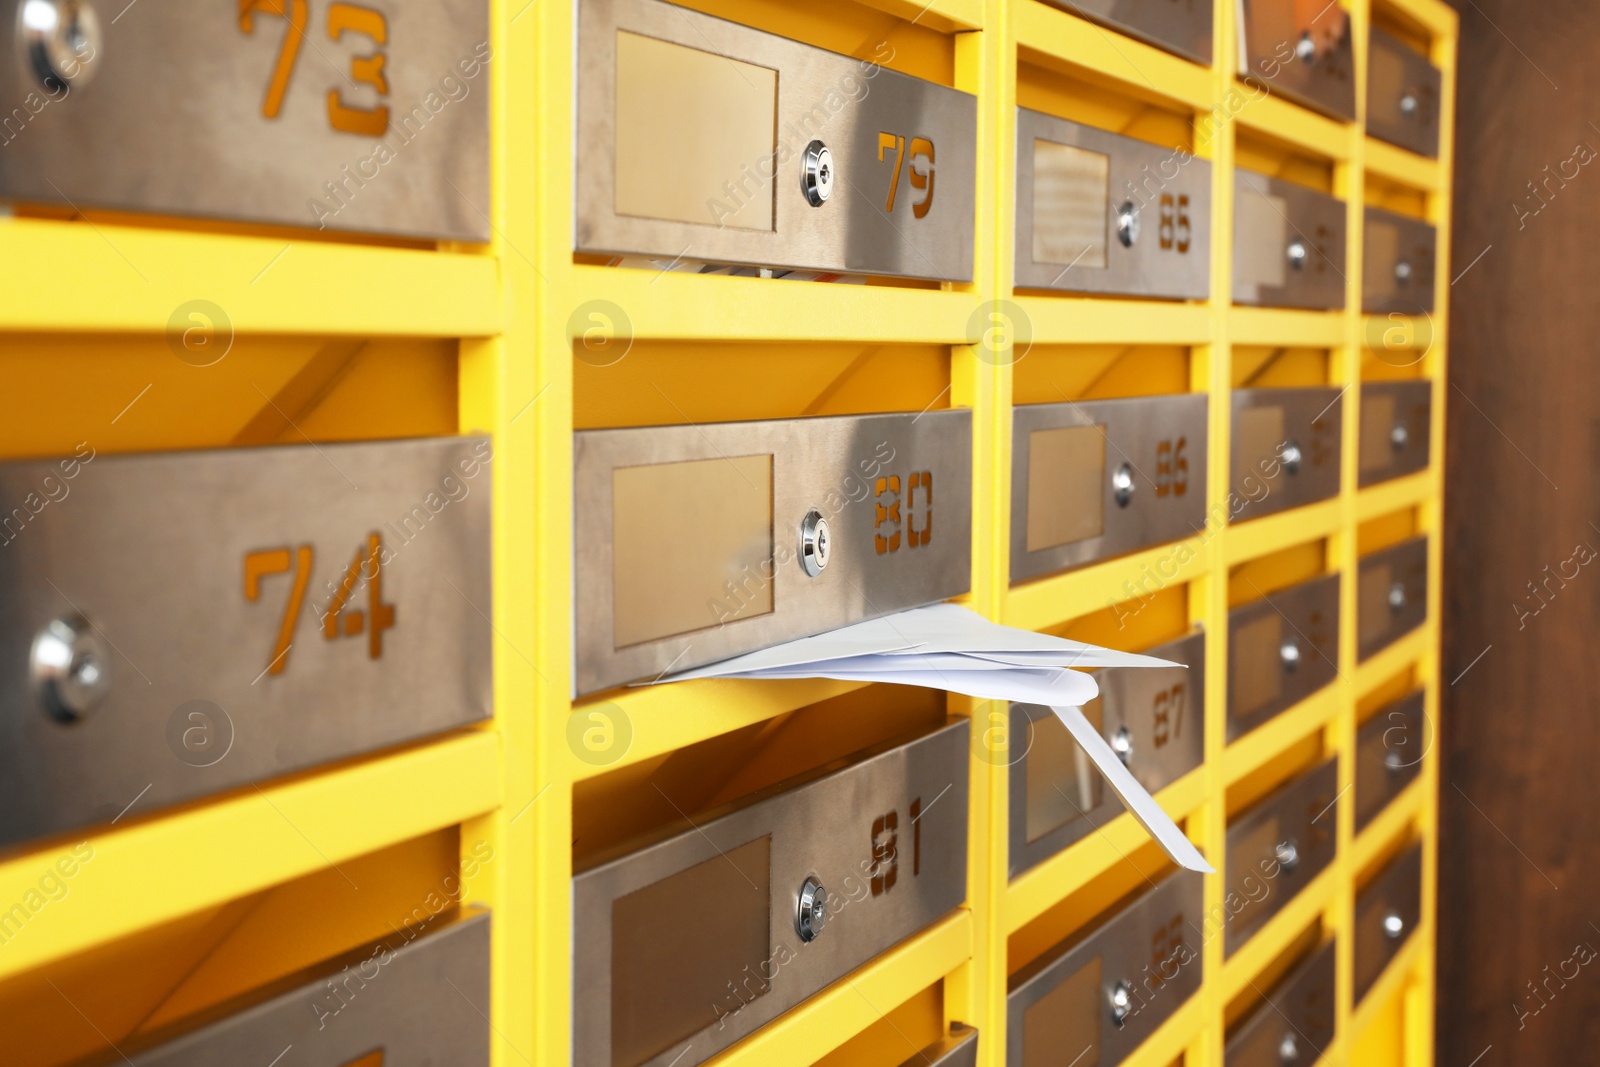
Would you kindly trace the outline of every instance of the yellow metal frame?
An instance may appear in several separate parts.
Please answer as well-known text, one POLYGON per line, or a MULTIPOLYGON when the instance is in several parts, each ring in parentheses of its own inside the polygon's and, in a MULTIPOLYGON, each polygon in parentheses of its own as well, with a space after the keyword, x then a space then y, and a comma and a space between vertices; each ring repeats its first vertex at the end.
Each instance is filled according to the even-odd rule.
MULTIPOLYGON (((1211 301, 1187 304, 1012 293, 1014 129, 1019 48, 1032 64, 1198 119, 1225 112, 1242 94, 1226 59, 1236 35, 1234 0, 1216 0, 1217 64, 1196 66, 1034 0, 828 0, 823 11, 849 6, 950 37, 956 86, 979 97, 976 281, 937 288, 832 285, 624 270, 573 261, 573 3, 569 0, 492 0, 492 242, 482 247, 401 248, 102 220, 15 218, 0 225, 7 293, 0 329, 14 335, 159 336, 176 304, 203 294, 226 308, 239 334, 453 339, 458 342, 459 428, 493 433, 496 717, 492 725, 86 835, 98 851, 63 903, 39 915, 30 936, 0 950, 0 981, 441 828, 458 827, 462 853, 485 841, 495 850, 468 890, 494 910, 494 1064, 570 1062, 572 786, 600 772, 569 749, 574 309, 599 298, 625 309, 633 341, 744 342, 758 362, 764 342, 948 347, 950 403, 974 410, 973 609, 1016 626, 1054 629, 1126 597, 1125 583, 1168 553, 1154 549, 1011 589, 1007 577, 1013 367, 983 357, 970 324, 988 301, 1014 301, 1038 345, 1179 345, 1190 350, 1190 389, 1210 394, 1209 507, 1225 503, 1234 347, 1309 347, 1329 352, 1327 385, 1357 386, 1375 325, 1359 313, 1363 205, 1368 173, 1421 192, 1441 240, 1431 341, 1416 365, 1433 386, 1432 464, 1425 472, 1365 490, 1356 489, 1359 388, 1344 394, 1343 490, 1335 501, 1209 533, 1175 579, 1208 636, 1206 763, 1158 797, 1215 860, 1225 835, 1229 788, 1315 734, 1340 758, 1340 788, 1350 786, 1358 701, 1406 669, 1428 688, 1427 715, 1438 728, 1441 493, 1456 15, 1439 0, 1385 0, 1385 11, 1427 38, 1444 77, 1441 159, 1423 160, 1271 95, 1216 123, 1195 148, 1213 164, 1211 301), (1239 131, 1329 163, 1349 217, 1347 311, 1326 313, 1234 308, 1229 304, 1234 150, 1239 131), (1305 542, 1324 543, 1328 568, 1343 574, 1340 681, 1230 747, 1224 736, 1229 569, 1305 542), (1354 662, 1358 524, 1404 510, 1430 538, 1429 622, 1366 664, 1354 662)), ((944 1017, 981 1028, 981 1063, 1003 1063, 1008 936, 1123 863, 1144 837, 1126 816, 1015 882, 1006 879, 1007 768, 972 760, 968 905, 715 1059, 717 1065, 844 1063, 858 1034, 937 985, 944 1017)), ((1400 1049, 1376 1062, 1431 1063, 1438 767, 1431 753, 1420 781, 1358 837, 1349 796, 1342 793, 1338 860, 1234 958, 1224 962, 1218 938, 1204 948, 1204 988, 1128 1061, 1221 1067, 1226 1004, 1314 921, 1347 935, 1358 878, 1408 835, 1425 842, 1425 903, 1419 931, 1362 1005, 1351 1004, 1349 937, 1339 947, 1338 1038, 1324 1062, 1350 1063, 1358 1042, 1399 1018, 1400 1049)), ((630 719, 633 741, 620 767, 850 691, 842 682, 706 682, 606 695, 630 719)), ((59 845, 0 858, 0 900, 20 899, 59 845)), ((1365 76, 1369 0, 1351 0, 1358 82, 1365 76)), ((987 704, 951 698, 953 712, 988 716, 987 704)), ((1206 907, 1221 902, 1221 876, 1206 879, 1206 907)), ((794 372, 773 360, 774 380, 794 372)))

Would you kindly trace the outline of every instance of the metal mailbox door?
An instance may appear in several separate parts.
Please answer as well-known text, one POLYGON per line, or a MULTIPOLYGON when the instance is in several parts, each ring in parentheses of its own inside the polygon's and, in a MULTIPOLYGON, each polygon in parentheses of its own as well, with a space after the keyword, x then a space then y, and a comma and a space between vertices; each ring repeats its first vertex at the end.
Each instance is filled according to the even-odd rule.
POLYGON ((1229 612, 1228 738, 1231 742, 1330 683, 1338 673, 1339 577, 1335 573, 1283 590, 1229 612))
POLYGON ((1324 4, 1292 0, 1239 0, 1241 36, 1240 72, 1267 89, 1340 119, 1352 120, 1356 117, 1353 51, 1349 13, 1334 0, 1324 4))
POLYGON ((1205 0, 1051 0, 1058 5, 1125 32, 1134 37, 1209 67, 1213 57, 1213 14, 1211 4, 1205 0))
POLYGON ((1366 383, 1361 386, 1358 473, 1359 482, 1362 488, 1425 469, 1428 465, 1431 440, 1431 383, 1426 380, 1366 383))
POLYGON ((1423 535, 1360 559, 1358 567, 1357 606, 1358 660, 1363 661, 1423 623, 1427 612, 1427 538, 1423 535))
POLYGON ((1337 850, 1337 760, 1335 756, 1280 788, 1228 825, 1225 867, 1225 897, 1229 918, 1225 928, 1225 954, 1232 955, 1330 864, 1337 850))
POLYGON ((1381 709, 1358 730, 1355 760, 1355 825, 1358 833, 1383 811, 1420 773, 1423 760, 1432 741, 1424 708, 1424 693, 1420 690, 1381 709))
POLYGON ((1366 124, 1370 135, 1421 155, 1437 158, 1442 75, 1426 58, 1386 31, 1373 25, 1369 36, 1367 105, 1366 124))
POLYGON ((1231 509, 1235 523, 1334 497, 1339 491, 1342 456, 1342 390, 1327 388, 1238 389, 1232 393, 1231 509))
POLYGON ((1330 939, 1286 975, 1227 1040, 1224 1060, 1226 1067, 1286 1067, 1296 1064, 1317 1062, 1334 1040, 1336 1029, 1335 973, 1336 942, 1330 939))
POLYGON ((1437 235, 1434 227, 1419 220, 1368 206, 1365 210, 1363 253, 1363 311, 1368 314, 1425 315, 1433 310, 1437 235))
POLYGON ((1421 921, 1422 846, 1418 842, 1390 862, 1373 883, 1358 893, 1355 908, 1353 956, 1353 1004, 1358 1005, 1421 921))
POLYGON ((1345 304, 1346 262, 1346 205, 1332 196, 1286 181, 1240 170, 1235 173, 1235 209, 1233 271, 1233 299, 1238 304, 1313 309, 1342 309, 1345 304))

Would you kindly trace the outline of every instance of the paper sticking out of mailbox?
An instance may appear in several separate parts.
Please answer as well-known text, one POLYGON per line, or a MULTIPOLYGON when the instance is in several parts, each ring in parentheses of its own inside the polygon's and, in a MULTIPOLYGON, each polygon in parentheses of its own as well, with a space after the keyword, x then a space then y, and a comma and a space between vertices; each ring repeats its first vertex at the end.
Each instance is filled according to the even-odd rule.
POLYGON ((1130 773, 1106 741, 1078 709, 1098 695, 1097 681, 1084 670, 1123 667, 1170 667, 1179 665, 1154 657, 1122 652, 993 623, 959 604, 942 603, 890 615, 656 679, 652 684, 707 678, 750 679, 817 678, 923 686, 978 698, 1045 705, 1053 710, 1135 818, 1174 862, 1187 869, 1206 873, 1214 871, 1200 852, 1130 773))

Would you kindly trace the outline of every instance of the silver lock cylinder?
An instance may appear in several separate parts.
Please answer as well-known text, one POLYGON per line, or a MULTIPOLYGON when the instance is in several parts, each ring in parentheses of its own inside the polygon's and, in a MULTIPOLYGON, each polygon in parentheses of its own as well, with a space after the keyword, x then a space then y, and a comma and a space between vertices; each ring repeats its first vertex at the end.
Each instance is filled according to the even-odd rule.
POLYGON ((1140 232, 1140 215, 1138 206, 1131 201, 1126 201, 1117 209, 1116 222, 1118 239, 1124 247, 1130 248, 1137 242, 1140 232))
POLYGON ((1115 1026, 1120 1029, 1124 1027, 1127 1019, 1133 1012, 1133 997, 1132 988, 1127 981, 1118 981, 1111 989, 1108 996, 1112 1020, 1115 1026))
POLYGON ((1278 1057, 1280 1064, 1287 1067, 1300 1061, 1300 1053, 1297 1035, 1291 1032, 1284 1035, 1278 1047, 1278 1057))
POLYGON ((1299 60, 1308 64, 1312 63, 1316 56, 1316 46, 1309 32, 1304 32, 1295 47, 1295 55, 1299 60))
POLYGON ((1387 602, 1391 612, 1397 613, 1406 607, 1408 599, 1406 588, 1403 583, 1398 581, 1391 584, 1387 596, 1387 602))
POLYGON ((1385 766, 1388 772, 1392 774, 1401 771, 1406 765, 1403 757, 1399 751, 1391 749, 1385 754, 1384 761, 1385 766))
POLYGON ((831 195, 836 175, 831 150, 820 140, 813 140, 807 147, 803 155, 801 182, 802 190, 808 202, 814 207, 819 207, 828 200, 831 195))
POLYGON ((1119 507, 1125 508, 1129 506, 1136 487, 1134 479, 1134 473, 1131 464, 1124 462, 1114 473, 1112 477, 1112 483, 1114 498, 1119 507))
POLYGON ((1389 438, 1392 449, 1397 452, 1404 450, 1409 442, 1409 431, 1405 423, 1397 423, 1392 427, 1389 438))
POLYGON ((827 566, 831 550, 831 541, 828 523, 818 510, 812 508, 802 520, 799 536, 799 558, 803 572, 809 577, 818 577, 827 566))
POLYGON ((1403 117, 1409 119, 1415 117, 1419 109, 1419 100, 1414 93, 1408 92, 1399 99, 1399 111, 1403 117))
POLYGON ((814 877, 808 877, 803 884, 798 895, 795 923, 796 931, 802 942, 809 943, 819 936, 824 927, 827 915, 827 892, 821 883, 814 877))
POLYGON ((29 68, 42 88, 53 96, 89 84, 103 45, 103 35, 94 9, 84 0, 23 0, 19 5, 16 34, 24 65, 29 68))
POLYGON ((1113 737, 1110 743, 1113 750, 1125 766, 1130 763, 1133 752, 1133 745, 1131 731, 1125 726, 1121 726, 1113 737))
POLYGON ((1303 463, 1303 454, 1299 445, 1291 440, 1286 442, 1280 452, 1280 460, 1285 472, 1291 476, 1297 475, 1303 463))
POLYGON ((1286 255, 1291 268, 1298 271, 1304 268, 1309 257, 1309 251, 1304 241, 1296 239, 1287 246, 1286 255))
POLYGON ((1296 671, 1300 663, 1302 655, 1297 641, 1291 638, 1284 641, 1280 647, 1280 662, 1285 672, 1292 673, 1296 671))
POLYGON ((1285 874, 1291 873, 1298 867, 1300 860, 1297 844, 1292 838, 1276 845, 1274 852, 1274 857, 1285 874))
POLYGON ((83 717, 105 698, 111 685, 111 661, 105 644, 85 618, 76 615, 52 621, 39 631, 33 642, 30 657, 30 678, 42 709, 58 721, 73 722, 83 717))
POLYGON ((1414 273, 1413 269, 1409 261, 1400 260, 1395 263, 1394 272, 1395 280, 1398 286, 1403 287, 1409 285, 1414 273))
POLYGON ((1396 911, 1389 911, 1384 916, 1382 926, 1385 937, 1391 940, 1398 940, 1405 931, 1405 923, 1403 917, 1396 911))

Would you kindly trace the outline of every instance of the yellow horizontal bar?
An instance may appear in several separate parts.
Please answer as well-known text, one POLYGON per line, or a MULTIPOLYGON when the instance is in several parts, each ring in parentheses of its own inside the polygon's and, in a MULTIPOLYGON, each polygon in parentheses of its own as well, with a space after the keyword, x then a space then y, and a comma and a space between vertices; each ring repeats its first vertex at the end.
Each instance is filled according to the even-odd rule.
POLYGON ((1359 664, 1355 674, 1355 694, 1358 699, 1393 677, 1407 666, 1417 661, 1438 640, 1434 628, 1428 621, 1359 664))
POLYGON ((1344 345, 1346 321, 1342 311, 1321 311, 1233 306, 1227 310, 1229 336, 1234 345, 1315 347, 1328 348, 1344 345))
POLYGON ((1027 630, 1042 630, 1106 607, 1132 600, 1147 599, 1168 586, 1189 582, 1206 574, 1211 569, 1214 542, 1197 537, 1096 563, 1068 572, 1015 585, 1007 591, 1002 610, 1003 624, 1027 630))
POLYGON ((1355 501, 1355 516, 1358 524, 1374 518, 1419 505, 1428 500, 1433 490, 1433 471, 1429 469, 1367 487, 1358 491, 1355 501))
POLYGON ((1036 0, 1024 0, 1015 10, 1014 25, 1019 46, 1033 50, 1060 68, 1086 70, 1125 84, 1130 94, 1141 97, 1157 96, 1185 105, 1195 111, 1209 111, 1213 97, 1211 70, 1036 0))
POLYGON ((1315 731, 1324 728, 1336 713, 1341 703, 1340 686, 1335 681, 1226 747, 1223 759, 1224 786, 1230 785, 1263 765, 1292 745, 1315 731))
POLYGON ((1027 295, 1016 297, 1014 302, 1022 308, 1025 318, 1022 326, 1031 331, 1032 344, 1165 344, 1194 345, 1208 342, 1213 333, 1211 313, 1206 305, 1173 301, 1113 300, 1066 296, 1027 295))
POLYGON ((1439 161, 1418 155, 1369 136, 1365 143, 1366 170, 1404 185, 1429 192, 1441 190, 1444 170, 1439 161))
MULTIPOLYGON (((991 322, 973 322, 982 301, 975 292, 752 278, 577 264, 572 268, 571 307, 551 310, 567 318, 600 292, 626 316, 616 327, 620 335, 655 339, 769 341, 850 341, 868 343, 977 343, 991 322)), ((589 321, 581 316, 569 320, 576 333, 589 321)))
POLYGON ((1346 873, 1337 858, 1310 884, 1305 887, 1225 961, 1220 982, 1221 999, 1225 1004, 1239 994, 1261 971, 1269 962, 1277 957, 1320 915, 1333 903, 1336 888, 1346 873))
POLYGON ((1376 857, 1403 835, 1406 829, 1419 815, 1424 801, 1427 775, 1419 775, 1416 779, 1381 811, 1354 839, 1348 866, 1352 878, 1358 875, 1370 865, 1376 857))
POLYGON ((87 841, 93 853, 67 882, 67 895, 42 905, 0 950, 0 977, 12 975, 191 913, 249 895, 294 878, 457 823, 494 809, 501 801, 500 741, 494 731, 482 730, 285 782, 240 790, 223 799, 121 827, 98 827, 47 848, 39 848, 0 863, 0 908, 38 897, 40 879, 78 842, 87 841))
MULTIPOLYGON (((1013 933, 1077 890, 1093 881, 1113 866, 1124 861, 1129 853, 1148 841, 1150 835, 1126 812, 1122 812, 1085 838, 1011 881, 1005 895, 1005 930, 1013 933)), ((1155 798, 1164 810, 1176 820, 1185 819, 1205 801, 1204 769, 1198 768, 1156 794, 1155 798)))
POLYGON ((957 29, 979 29, 983 28, 984 0, 856 0, 863 5, 942 32, 950 32, 957 29))
POLYGON ((1263 96, 1257 86, 1241 85, 1237 89, 1247 100, 1235 115, 1242 124, 1312 155, 1339 161, 1350 159, 1352 144, 1352 126, 1290 102, 1280 96, 1269 93, 1263 96))
POLYGON ((1382 316, 1361 316, 1361 338, 1366 347, 1391 352, 1423 350, 1421 355, 1401 365, 1419 362, 1438 341, 1439 324, 1428 318, 1419 320, 1414 316, 1392 313, 1382 316))
POLYGON ((1197 990, 1190 999, 1133 1052, 1119 1062, 1118 1067, 1167 1067, 1184 1059, 1184 1052, 1202 1028, 1205 1017, 1205 990, 1197 990))
MULTIPOLYGON (((491 255, 380 247, 282 237, 250 237, 71 221, 15 218, 0 221, 0 291, 0 330, 163 332, 177 313, 181 329, 194 323, 178 309, 199 299, 219 307, 235 333, 378 336, 471 337, 497 334, 502 323, 497 261, 491 255)), ((214 312, 201 312, 212 328, 223 329, 214 312)))
POLYGON ((783 1015, 711 1062, 714 1067, 806 1067, 889 1014, 892 1010, 972 958, 973 924, 971 912, 963 908, 926 932, 880 956, 783 1015))
POLYGON ((1352 1007, 1349 1030, 1353 1040, 1363 1033, 1374 1017, 1406 984, 1424 946, 1433 944, 1432 926, 1427 923, 1420 923, 1408 941, 1388 964, 1383 973, 1358 1004, 1352 1007))
POLYGON ((638 762, 864 687, 862 683, 817 679, 769 680, 707 679, 632 688, 578 704, 572 714, 623 714, 632 737, 626 750, 609 763, 599 764, 578 757, 574 751, 563 753, 570 780, 580 780, 638 762))
POLYGON ((1231 567, 1245 561, 1267 555, 1279 550, 1331 535, 1339 529, 1342 503, 1338 497, 1256 519, 1250 519, 1229 528, 1226 540, 1226 565, 1231 567))

